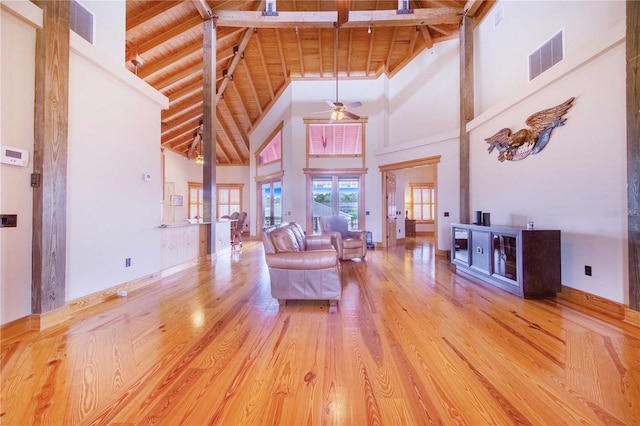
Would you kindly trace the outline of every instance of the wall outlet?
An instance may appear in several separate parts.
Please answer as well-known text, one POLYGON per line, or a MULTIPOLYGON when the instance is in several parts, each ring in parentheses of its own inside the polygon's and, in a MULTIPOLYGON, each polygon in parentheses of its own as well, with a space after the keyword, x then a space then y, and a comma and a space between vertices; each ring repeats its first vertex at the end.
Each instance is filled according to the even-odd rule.
POLYGON ((131 265, 131 258, 126 258, 125 261, 125 267, 130 267, 131 265))
POLYGON ((445 212, 444 213, 444 217, 449 217, 449 215, 450 215, 448 211, 447 211, 445 212))
POLYGON ((590 276, 592 276, 592 267, 588 265, 585 265, 585 275, 590 276))

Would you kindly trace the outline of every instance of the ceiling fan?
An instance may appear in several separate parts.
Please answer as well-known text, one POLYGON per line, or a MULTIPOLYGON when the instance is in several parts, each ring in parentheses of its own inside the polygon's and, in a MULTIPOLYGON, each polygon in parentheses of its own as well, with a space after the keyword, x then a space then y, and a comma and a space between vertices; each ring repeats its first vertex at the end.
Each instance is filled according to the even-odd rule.
POLYGON ((336 121, 339 121, 346 117, 350 118, 354 120, 359 120, 361 117, 348 110, 350 109, 362 106, 362 102, 357 101, 346 104, 339 101, 338 90, 338 68, 337 64, 338 38, 338 31, 339 27, 337 23, 335 24, 334 49, 334 71, 336 82, 336 94, 335 101, 325 99, 325 101, 330 107, 330 118, 329 122, 330 124, 336 121))

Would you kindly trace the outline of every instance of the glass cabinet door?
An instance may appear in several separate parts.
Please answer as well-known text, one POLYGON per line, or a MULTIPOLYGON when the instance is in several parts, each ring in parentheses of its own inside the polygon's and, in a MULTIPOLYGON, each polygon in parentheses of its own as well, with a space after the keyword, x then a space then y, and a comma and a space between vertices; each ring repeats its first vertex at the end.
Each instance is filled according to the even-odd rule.
POLYGON ((492 258, 493 268, 493 274, 512 281, 517 281, 517 239, 515 235, 493 234, 493 254, 492 258))
POLYGON ((453 260, 469 265, 469 230, 460 228, 455 228, 455 227, 451 229, 453 234, 452 237, 452 258, 453 260))

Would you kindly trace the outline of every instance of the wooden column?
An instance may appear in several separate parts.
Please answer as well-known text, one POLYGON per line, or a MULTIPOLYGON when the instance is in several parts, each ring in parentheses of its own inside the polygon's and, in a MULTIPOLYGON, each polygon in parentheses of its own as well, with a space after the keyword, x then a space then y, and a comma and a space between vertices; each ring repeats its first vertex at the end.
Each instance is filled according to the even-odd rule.
POLYGON ((460 223, 470 223, 470 218, 469 191, 470 187, 469 176, 469 135, 466 129, 467 123, 474 118, 474 96, 473 73, 473 17, 463 16, 460 28, 460 143, 460 223))
POLYGON ((203 175, 203 207, 204 221, 212 223, 209 229, 206 247, 207 254, 215 253, 216 189, 216 142, 215 138, 216 116, 216 28, 212 18, 203 23, 204 28, 203 41, 203 71, 204 75, 203 106, 203 124, 202 139, 204 160, 203 175))
POLYGON ((64 305, 66 290, 66 199, 67 191, 66 180, 68 133, 69 75, 69 32, 70 8, 68 0, 41 0, 36 3, 43 9, 43 28, 37 31, 36 42, 35 119, 34 164, 34 176, 39 182, 34 186, 32 276, 32 313, 41 314, 64 305))
POLYGON ((640 1, 626 1, 627 18, 626 41, 627 75, 627 153, 628 175, 628 214, 629 268, 629 292, 630 308, 640 312, 640 36, 640 1))

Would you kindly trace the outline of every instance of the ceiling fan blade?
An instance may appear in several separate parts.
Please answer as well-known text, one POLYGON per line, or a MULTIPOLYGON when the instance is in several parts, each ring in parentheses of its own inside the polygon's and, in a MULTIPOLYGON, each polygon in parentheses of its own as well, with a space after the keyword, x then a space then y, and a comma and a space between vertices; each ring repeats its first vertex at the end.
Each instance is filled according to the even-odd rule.
POLYGON ((362 102, 358 101, 354 101, 356 102, 352 102, 345 105, 346 108, 355 108, 360 107, 362 106, 362 102))
POLYGON ((317 111, 309 113, 309 114, 313 115, 320 114, 328 114, 332 112, 328 110, 324 110, 326 111, 317 111))
POLYGON ((323 100, 332 108, 334 108, 335 107, 335 103, 332 101, 328 99, 323 100))
POLYGON ((354 120, 359 120, 360 118, 361 117, 357 115, 345 110, 344 113, 345 116, 350 118, 354 120))

